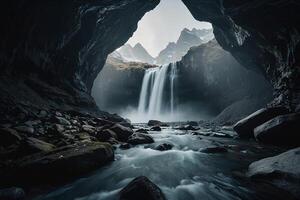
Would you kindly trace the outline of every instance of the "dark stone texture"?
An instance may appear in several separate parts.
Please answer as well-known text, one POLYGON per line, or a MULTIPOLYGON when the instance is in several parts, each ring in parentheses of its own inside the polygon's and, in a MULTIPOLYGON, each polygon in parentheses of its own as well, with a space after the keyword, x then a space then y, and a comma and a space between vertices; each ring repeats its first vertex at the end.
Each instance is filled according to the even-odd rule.
POLYGON ((0 200, 21 200, 25 199, 25 192, 22 188, 12 187, 13 188, 0 189, 0 200))
POLYGON ((294 146, 296 147, 300 145, 300 135, 299 131, 300 117, 300 113, 296 114, 281 115, 276 117, 259 126, 254 129, 254 135, 257 140, 261 142, 275 145, 279 145, 294 146))
POLYGON ((257 111, 245 118, 241 120, 234 125, 234 130, 237 132, 240 137, 245 138, 249 138, 254 137, 254 133, 253 135, 254 128, 255 128, 273 118, 279 115, 280 115, 288 113, 288 111, 286 108, 282 107, 272 107, 270 108, 264 108, 257 111))
POLYGON ((141 176, 143 177, 138 177, 136 178, 132 181, 124 188, 120 191, 120 200, 142 200, 140 199, 147 200, 164 200, 166 199, 160 188, 153 183, 146 177, 141 176))
POLYGON ((147 144, 154 143, 154 142, 153 138, 149 135, 141 133, 135 133, 129 137, 127 142, 130 144, 134 145, 143 144, 147 144))
POLYGON ((288 106, 292 111, 299 105, 300 95, 300 80, 299 76, 300 72, 299 68, 300 60, 300 48, 299 44, 300 38, 300 11, 300 5, 296 1, 284 0, 283 1, 271 0, 258 1, 252 0, 245 1, 233 0, 226 0, 222 1, 216 0, 182 0, 197 20, 211 22, 213 25, 215 38, 222 47, 233 55, 241 64, 249 69, 257 71, 265 75, 271 82, 275 90, 275 99, 272 104, 288 106))
POLYGON ((154 8, 160 2, 156 0, 130 0, 78 1, 68 0, 63 2, 53 1, 28 1, 17 0, 13 1, 6 1, 1 9, 0 23, 2 28, 0 47, 0 62, 1 66, 0 77, 1 104, 0 109, 1 113, 9 113, 18 105, 30 110, 34 107, 38 107, 66 109, 74 108, 96 112, 97 108, 90 94, 94 80, 104 65, 107 55, 125 43, 136 29, 138 22, 146 12, 154 8), (27 104, 26 108, 23 103, 27 104))

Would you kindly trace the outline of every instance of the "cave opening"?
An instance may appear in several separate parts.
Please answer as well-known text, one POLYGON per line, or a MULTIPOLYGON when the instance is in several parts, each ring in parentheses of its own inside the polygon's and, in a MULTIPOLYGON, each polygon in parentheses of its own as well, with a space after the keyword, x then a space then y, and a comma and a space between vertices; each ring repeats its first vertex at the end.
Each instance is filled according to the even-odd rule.
POLYGON ((134 122, 146 122, 153 119, 169 122, 174 121, 197 121, 202 120, 235 121, 254 111, 268 102, 272 97, 272 89, 268 82, 260 75, 246 69, 242 66, 227 52, 220 46, 214 37, 213 26, 209 23, 196 20, 181 0, 162 0, 156 8, 149 12, 139 21, 137 29, 124 45, 115 50, 109 55, 103 68, 95 80, 92 90, 92 95, 100 109, 117 114, 134 122), (237 109, 242 110, 238 113, 233 112, 237 109), (262 86, 257 90, 258 85, 262 86), (264 98, 259 97, 264 94, 264 98))

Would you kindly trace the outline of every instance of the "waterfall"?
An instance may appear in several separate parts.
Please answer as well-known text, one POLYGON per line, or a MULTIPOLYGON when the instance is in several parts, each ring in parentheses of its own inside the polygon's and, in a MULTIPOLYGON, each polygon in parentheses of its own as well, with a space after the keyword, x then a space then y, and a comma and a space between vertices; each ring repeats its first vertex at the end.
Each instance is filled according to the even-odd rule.
POLYGON ((145 71, 145 74, 143 79, 138 108, 139 117, 145 118, 141 120, 160 119, 162 116, 170 118, 173 116, 175 107, 175 82, 177 75, 177 64, 170 64, 168 65, 164 65, 160 67, 154 68, 149 69, 145 71), (164 105, 170 105, 169 109, 164 105), (169 89, 171 91, 166 91, 169 89))

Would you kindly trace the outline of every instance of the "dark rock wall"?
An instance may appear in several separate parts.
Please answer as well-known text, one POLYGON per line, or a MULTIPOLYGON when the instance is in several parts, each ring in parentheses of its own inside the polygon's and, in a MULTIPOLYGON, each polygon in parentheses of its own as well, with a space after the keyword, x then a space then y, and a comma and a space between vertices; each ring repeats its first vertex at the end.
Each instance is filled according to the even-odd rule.
MULTIPOLYGON (((26 1, 16 0, 2 2, 0 18, 1 27, 0 56, 0 70, 1 112, 9 112, 8 107, 18 104, 61 107, 66 106, 89 107, 95 109, 95 104, 90 95, 93 82, 103 66, 107 55, 125 42, 129 38, 136 28, 139 20, 146 12, 154 8, 159 2, 158 0, 105 0, 101 1, 93 0, 40 1, 36 0, 26 1)), ((261 72, 271 81, 276 91, 276 98, 273 104, 284 104, 293 110, 299 105, 300 93, 299 63, 300 59, 299 35, 300 25, 300 6, 297 1, 287 0, 209 0, 183 0, 195 18, 201 21, 208 21, 213 24, 215 37, 221 46, 228 51, 245 67, 261 72)))
MULTIPOLYGON (((245 68, 238 63, 231 54, 222 49, 218 43, 214 40, 206 44, 191 48, 188 52, 177 65, 179 69, 178 86, 178 90, 179 102, 198 102, 200 106, 200 110, 210 110, 211 113, 219 114, 226 108, 239 101, 253 102, 251 103, 257 110, 265 106, 268 102, 272 100, 272 95, 273 89, 270 83, 266 80, 264 76, 260 74, 245 68)), ((250 114, 255 111, 249 103, 249 110, 247 110, 248 107, 244 105, 242 110, 241 107, 234 112, 238 113, 243 110, 243 114, 235 115, 234 119, 227 119, 230 121, 236 121, 246 114, 250 114)))
POLYGON ((300 95, 300 87, 299 64, 300 50, 299 46, 300 36, 300 6, 299 2, 290 0, 241 0, 209 0, 183 0, 183 1, 197 20, 212 22, 215 36, 221 46, 232 54, 243 66, 263 73, 272 83, 276 91, 276 97, 273 104, 281 104, 286 106, 293 110, 299 105, 300 95))
POLYGON ((92 91, 92 95, 100 109, 103 110, 114 113, 119 113, 123 110, 130 107, 134 108, 138 107, 139 98, 145 69, 140 67, 123 69, 110 63, 106 63, 104 67, 95 80, 94 85, 92 91))
POLYGON ((86 107, 96 109, 95 103, 91 97, 90 93, 94 80, 104 65, 107 55, 126 42, 136 29, 138 22, 146 12, 154 8, 160 2, 156 0, 106 0, 98 1, 94 0, 84 1, 80 0, 52 1, 48 0, 44 1, 33 0, 29 1, 14 0, 5 2, 1 7, 1 21, 0 62, 1 68, 0 72, 1 80, 0 89, 2 94, 0 99, 3 106, 2 111, 9 112, 5 105, 11 102, 12 106, 28 102, 41 107, 45 106, 66 107, 78 106, 82 108, 86 107))

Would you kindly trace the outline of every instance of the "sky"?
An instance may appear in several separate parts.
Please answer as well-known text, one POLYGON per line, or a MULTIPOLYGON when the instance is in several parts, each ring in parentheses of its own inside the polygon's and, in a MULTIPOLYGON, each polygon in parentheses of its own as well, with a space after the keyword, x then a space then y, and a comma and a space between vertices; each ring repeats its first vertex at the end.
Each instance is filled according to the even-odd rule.
POLYGON ((160 51, 166 47, 169 42, 176 42, 179 37, 181 31, 185 28, 191 29, 194 28, 200 29, 203 28, 211 28, 211 24, 204 22, 200 22, 194 19, 190 12, 182 2, 181 0, 161 0, 160 4, 153 10, 145 14, 145 16, 140 20, 138 24, 138 28, 132 37, 126 42, 133 46, 139 42, 141 43, 152 56, 156 57, 160 51))

